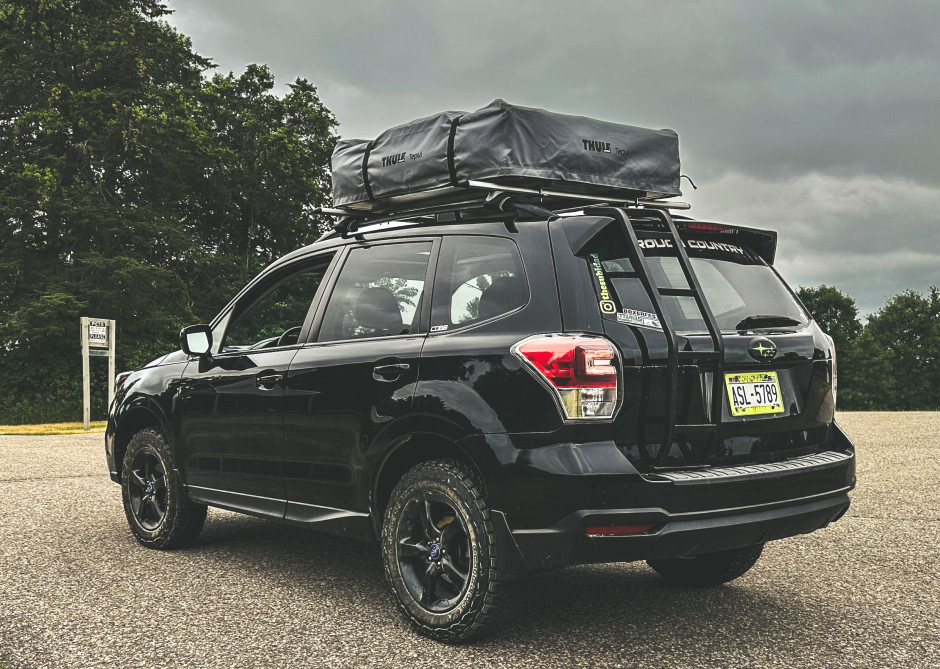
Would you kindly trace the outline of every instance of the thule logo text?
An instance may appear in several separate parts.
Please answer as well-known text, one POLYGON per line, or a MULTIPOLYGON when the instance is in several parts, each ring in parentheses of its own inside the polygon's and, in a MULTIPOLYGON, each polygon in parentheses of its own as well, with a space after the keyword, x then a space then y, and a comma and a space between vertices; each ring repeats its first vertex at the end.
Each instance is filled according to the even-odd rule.
POLYGON ((402 152, 388 156, 382 156, 382 166, 385 167, 402 162, 406 159, 406 153, 402 152))
POLYGON ((595 140, 591 140, 582 138, 581 141, 582 141, 584 150, 588 150, 596 152, 609 153, 611 152, 611 146, 610 142, 606 142, 595 140))

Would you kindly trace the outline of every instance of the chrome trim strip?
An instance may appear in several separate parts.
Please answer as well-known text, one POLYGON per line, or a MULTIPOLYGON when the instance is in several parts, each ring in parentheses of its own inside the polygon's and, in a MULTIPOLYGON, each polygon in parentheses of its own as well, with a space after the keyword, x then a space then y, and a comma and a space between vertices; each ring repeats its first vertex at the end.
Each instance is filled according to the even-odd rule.
POLYGON ((830 451, 822 453, 804 456, 779 462, 715 468, 696 470, 685 470, 665 472, 658 472, 647 477, 656 479, 672 481, 678 485, 683 485, 714 481, 718 479, 725 481, 746 478, 759 478, 797 471, 824 467, 840 463, 852 458, 854 454, 830 451))

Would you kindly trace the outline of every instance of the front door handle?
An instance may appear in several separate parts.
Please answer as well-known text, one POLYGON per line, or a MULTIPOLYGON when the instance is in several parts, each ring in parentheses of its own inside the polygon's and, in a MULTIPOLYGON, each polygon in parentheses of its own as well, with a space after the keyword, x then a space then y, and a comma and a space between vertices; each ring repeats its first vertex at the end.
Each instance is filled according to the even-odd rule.
POLYGON ((399 363, 395 364, 380 365, 373 368, 373 378, 378 381, 394 381, 404 373, 410 369, 410 365, 406 363, 399 363))
POLYGON ((256 382, 259 389, 270 390, 276 387, 278 383, 284 378, 284 375, 279 373, 272 374, 267 374, 256 376, 256 382))

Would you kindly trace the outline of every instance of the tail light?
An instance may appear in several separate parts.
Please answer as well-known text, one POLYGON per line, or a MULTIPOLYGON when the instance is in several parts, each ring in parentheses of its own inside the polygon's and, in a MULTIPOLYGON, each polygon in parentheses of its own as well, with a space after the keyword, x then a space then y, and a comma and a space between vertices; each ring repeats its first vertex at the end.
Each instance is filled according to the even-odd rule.
POLYGON ((523 340, 513 347, 512 352, 554 392, 566 420, 609 420, 614 416, 619 394, 618 358, 616 350, 605 338, 565 335, 552 335, 540 335, 523 340))
POLYGON ((838 374, 836 349, 833 338, 827 334, 825 335, 829 342, 831 353, 831 383, 833 399, 833 405, 835 406, 836 402, 838 385, 838 374))

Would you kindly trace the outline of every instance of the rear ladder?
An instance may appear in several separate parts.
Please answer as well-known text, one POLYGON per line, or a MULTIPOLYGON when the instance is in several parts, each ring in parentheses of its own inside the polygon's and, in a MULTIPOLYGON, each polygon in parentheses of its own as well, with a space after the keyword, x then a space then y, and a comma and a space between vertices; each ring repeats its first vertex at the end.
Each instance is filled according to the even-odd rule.
MULTIPOLYGON (((654 285, 646 259, 641 249, 633 221, 626 210, 619 208, 605 208, 593 211, 619 221, 629 241, 628 248, 633 271, 617 274, 622 277, 639 279, 650 299, 663 330, 667 346, 668 388, 662 443, 654 460, 654 466, 661 467, 674 439, 687 462, 695 464, 689 451, 687 441, 689 435, 708 435, 709 444, 702 461, 706 462, 722 439, 722 424, 724 364, 724 342, 719 325, 704 298, 702 289, 674 222, 668 211, 656 209, 633 209, 630 213, 661 222, 666 229, 667 239, 671 239, 677 259, 689 288, 668 288, 654 285), (698 424, 677 423, 680 403, 679 390, 680 362, 702 364, 712 368, 712 385, 709 412, 710 422, 698 424), (712 342, 712 351, 680 350, 679 337, 664 306, 663 297, 693 297, 712 342)), ((641 437, 638 445, 643 453, 647 448, 641 437)))

